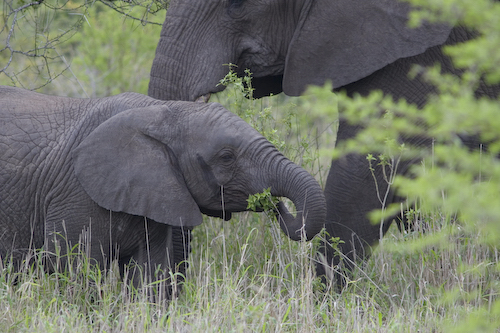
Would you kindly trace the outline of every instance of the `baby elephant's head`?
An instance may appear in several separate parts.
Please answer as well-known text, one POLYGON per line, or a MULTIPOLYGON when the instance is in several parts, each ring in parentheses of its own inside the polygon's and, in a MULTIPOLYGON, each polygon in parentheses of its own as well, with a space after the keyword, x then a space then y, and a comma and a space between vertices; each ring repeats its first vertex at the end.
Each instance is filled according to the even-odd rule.
POLYGON ((75 150, 73 155, 75 173, 86 192, 96 203, 107 209, 147 217, 159 222, 177 226, 195 226, 202 222, 201 212, 228 219, 232 212, 247 210, 247 197, 271 187, 271 195, 287 197, 293 201, 297 210, 296 216, 291 215, 281 203, 277 207, 280 217, 280 224, 285 233, 293 239, 298 240, 304 235, 310 239, 323 228, 326 212, 325 200, 320 186, 312 176, 286 158, 258 132, 240 118, 216 103, 170 102, 165 104, 127 110, 109 118, 88 135, 75 150))

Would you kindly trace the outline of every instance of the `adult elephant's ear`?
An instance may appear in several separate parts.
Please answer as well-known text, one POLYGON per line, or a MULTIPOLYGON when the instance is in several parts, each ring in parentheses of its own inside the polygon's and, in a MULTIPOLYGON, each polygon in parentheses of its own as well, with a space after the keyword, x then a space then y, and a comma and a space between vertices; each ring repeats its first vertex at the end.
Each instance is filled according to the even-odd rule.
POLYGON ((395 0, 316 0, 309 1, 311 8, 305 11, 291 42, 286 60, 283 82, 283 91, 288 95, 300 95, 309 84, 322 85, 327 80, 332 80, 333 88, 337 88, 365 77, 400 58, 412 56, 422 53, 428 48, 445 42, 451 30, 449 25, 424 23, 421 27, 414 29, 407 27, 409 5, 395 0))
POLYGON ((176 159, 169 146, 168 136, 174 134, 172 129, 166 131, 167 115, 171 112, 166 106, 152 106, 143 108, 128 110, 111 117, 100 125, 85 138, 73 152, 73 158, 75 174, 86 192, 97 204, 109 210, 147 217, 159 222, 177 226, 196 226, 202 222, 201 212, 189 191, 179 170, 176 159))

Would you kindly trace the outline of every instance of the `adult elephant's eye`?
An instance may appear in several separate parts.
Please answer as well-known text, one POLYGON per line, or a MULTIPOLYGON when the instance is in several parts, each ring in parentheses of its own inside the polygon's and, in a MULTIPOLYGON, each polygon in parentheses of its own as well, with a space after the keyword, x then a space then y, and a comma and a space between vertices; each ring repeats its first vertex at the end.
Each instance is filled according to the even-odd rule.
POLYGON ((222 163, 226 165, 232 164, 236 160, 236 156, 235 155, 232 151, 228 150, 224 150, 220 152, 219 159, 221 162, 222 163))

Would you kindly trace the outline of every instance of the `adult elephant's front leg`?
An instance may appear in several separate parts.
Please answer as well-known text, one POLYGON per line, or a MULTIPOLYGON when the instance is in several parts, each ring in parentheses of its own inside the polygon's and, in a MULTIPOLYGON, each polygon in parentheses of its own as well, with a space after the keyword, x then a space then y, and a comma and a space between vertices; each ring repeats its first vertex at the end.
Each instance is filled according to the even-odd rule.
POLYGON ((355 154, 349 154, 333 161, 327 180, 325 188, 325 196, 327 204, 327 214, 326 223, 327 239, 321 243, 319 261, 317 268, 318 276, 324 276, 329 280, 336 279, 338 284, 343 284, 343 277, 334 272, 339 268, 337 265, 342 262, 344 268, 351 270, 356 262, 367 258, 370 254, 371 248, 389 228, 392 218, 385 221, 382 226, 371 222, 369 218, 369 213, 380 209, 397 200, 389 186, 387 177, 391 173, 390 168, 386 167, 386 177, 378 160, 372 161, 371 166, 365 155, 355 154), (333 237, 339 237, 342 242, 338 247, 341 253, 336 252, 328 239, 333 237))

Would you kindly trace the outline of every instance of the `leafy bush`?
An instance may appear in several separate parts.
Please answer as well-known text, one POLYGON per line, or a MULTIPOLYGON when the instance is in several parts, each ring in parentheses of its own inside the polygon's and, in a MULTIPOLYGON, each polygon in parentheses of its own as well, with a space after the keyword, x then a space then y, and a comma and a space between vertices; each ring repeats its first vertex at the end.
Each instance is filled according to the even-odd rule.
POLYGON ((48 0, 37 2, 28 2, 17 0, 5 0, 6 6, 1 10, 3 26, 0 35, 6 46, 0 49, 0 84, 19 86, 28 89, 37 89, 44 93, 78 97, 101 97, 128 91, 133 91, 146 94, 149 80, 149 73, 165 13, 155 2, 139 1, 133 6, 118 6, 118 2, 88 2, 48 0), (107 8, 106 6, 117 8, 120 12, 107 8))
MULTIPOLYGON (((336 153, 352 151, 364 153, 371 162, 391 165, 394 171, 402 159, 421 157, 422 163, 414 165, 410 171, 411 177, 398 176, 385 180, 411 203, 415 203, 419 213, 425 216, 445 216, 440 222, 448 226, 439 230, 442 235, 414 243, 420 251, 432 244, 446 249, 456 237, 467 239, 472 235, 478 235, 482 247, 497 246, 500 242, 500 124, 500 103, 498 96, 477 98, 476 90, 483 81, 492 86, 500 84, 500 60, 498 52, 500 48, 500 2, 487 0, 473 1, 436 1, 410 0, 421 8, 412 15, 412 24, 417 24, 422 19, 438 20, 466 26, 477 34, 477 38, 461 44, 446 46, 443 51, 451 57, 455 66, 463 71, 461 77, 443 74, 438 66, 429 69, 414 68, 411 75, 421 75, 436 87, 437 92, 421 110, 403 101, 396 101, 375 91, 366 97, 339 95, 339 107, 350 121, 364 124, 365 129, 336 153), (432 146, 421 147, 398 143, 401 136, 411 136, 433 138, 432 146), (476 144, 477 150, 463 143, 464 137, 476 144), (378 160, 368 153, 378 151, 378 160)), ((473 294, 478 294, 480 299, 489 299, 484 308, 476 308, 471 316, 464 320, 463 332, 472 326, 476 328, 491 328, 500 326, 500 302, 495 300, 500 290, 496 283, 484 285, 479 283, 459 297, 453 287, 446 298, 450 305, 469 301, 473 294)), ((484 266, 497 265, 496 259, 485 256, 482 260, 463 265, 466 269, 484 273, 484 266)), ((401 210, 400 204, 394 204, 384 212, 373 214, 373 222, 379 222, 383 216, 389 216, 401 210)), ((405 242, 396 250, 401 251, 409 245, 405 242)), ((311 89, 322 92, 330 87, 311 89)))
POLYGON ((69 0, 65 1, 49 0, 43 1, 5 0, 0 11, 0 40, 0 84, 15 85, 30 89, 39 88, 51 82, 64 72, 68 67, 63 49, 65 45, 78 30, 84 21, 84 15, 86 7, 85 3, 77 3, 69 0))
MULTIPOLYGON (((86 21, 81 30, 71 41, 73 45, 70 51, 71 67, 79 86, 78 95, 84 94, 89 97, 101 97, 119 94, 123 92, 130 91, 147 94, 149 79, 149 74, 160 32, 161 26, 151 24, 143 25, 138 21, 134 21, 114 11, 106 9, 101 3, 97 3, 89 8, 86 17, 86 21)), ((135 7, 127 15, 139 16, 144 9, 135 7)), ((152 18, 163 22, 164 17, 160 13, 152 18)))

